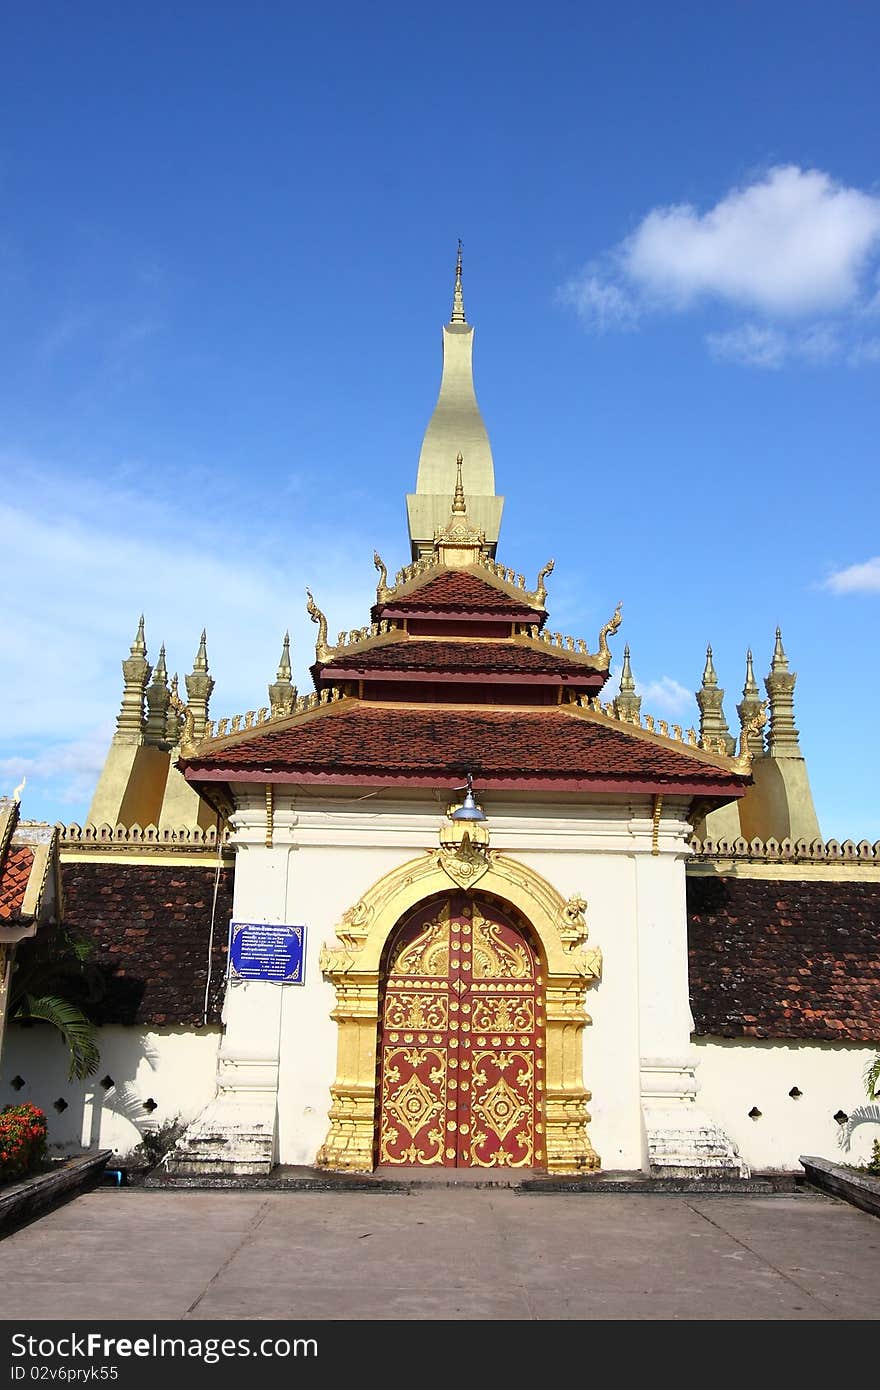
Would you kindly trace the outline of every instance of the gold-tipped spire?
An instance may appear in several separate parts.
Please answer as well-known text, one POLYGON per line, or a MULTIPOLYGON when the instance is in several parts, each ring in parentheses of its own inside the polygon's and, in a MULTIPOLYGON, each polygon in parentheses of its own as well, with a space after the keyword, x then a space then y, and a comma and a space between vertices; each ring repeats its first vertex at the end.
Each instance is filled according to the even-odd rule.
POLYGON ((206 645, 206 631, 203 629, 191 673, 185 676, 185 683, 187 694, 187 708, 192 716, 192 741, 198 743, 204 737, 208 714, 208 704, 216 681, 208 674, 208 661, 206 645))
POLYGON ((276 676, 277 680, 289 680, 291 676, 292 671, 290 659, 290 644, 289 631, 286 631, 283 640, 282 652, 276 676))
POLYGON ((789 663, 783 647, 781 633, 781 629, 778 625, 775 632, 775 642, 771 665, 771 674, 787 672, 789 668, 789 663))
POLYGON ((736 751, 736 741, 731 735, 723 709, 724 690, 719 687, 716 671, 714 665, 712 648, 710 643, 707 647, 706 659, 700 690, 695 694, 700 711, 700 723, 699 734, 701 742, 705 740, 711 747, 713 742, 722 744, 725 752, 731 757, 736 751))
POLYGON ((463 487, 462 472, 463 457, 459 451, 456 461, 457 474, 452 509, 453 514, 466 514, 466 501, 463 487))
POLYGON ((743 697, 757 696, 759 692, 759 688, 754 675, 753 666, 753 658, 751 649, 748 649, 747 654, 746 676, 743 691, 743 697))
POLYGON ((170 699, 170 692, 168 686, 165 648, 164 643, 160 648, 159 656, 153 673, 153 677, 145 692, 147 711, 144 742, 149 745, 164 745, 167 737, 167 718, 170 699))
POLYGON ((206 631, 204 628, 201 634, 199 648, 194 663, 194 670, 204 672, 208 671, 208 666, 206 646, 206 631))
POLYGON ((770 705, 770 726, 768 740, 768 753, 775 757, 801 757, 799 742, 799 732, 794 723, 793 693, 797 677, 789 668, 789 662, 782 644, 781 629, 777 626, 770 672, 764 682, 770 705))
POLYGON ((743 690, 743 699, 737 706, 741 729, 740 746, 740 757, 750 756, 754 757, 763 755, 765 750, 763 733, 764 721, 761 716, 765 714, 763 703, 760 699, 759 690, 754 674, 752 652, 750 648, 747 653, 746 675, 743 690))
POLYGON ((291 682, 292 669, 290 659, 290 642, 289 631, 284 634, 281 657, 277 670, 276 681, 268 686, 269 705, 272 717, 286 716, 292 713, 297 697, 297 689, 291 682))
POLYGON ((619 692, 613 701, 614 712, 618 718, 628 719, 634 722, 639 719, 641 706, 641 697, 636 694, 636 687, 630 663, 630 649, 627 643, 624 649, 624 657, 619 684, 619 692))
POLYGON ((114 742, 139 744, 143 740, 144 728, 144 703, 145 693, 152 669, 146 659, 146 646, 144 632, 144 615, 141 613, 135 638, 130 647, 130 656, 122 662, 124 682, 122 701, 114 736, 114 742))
POLYGON ((462 242, 459 237, 457 259, 451 323, 467 324, 463 302, 462 279, 462 242))

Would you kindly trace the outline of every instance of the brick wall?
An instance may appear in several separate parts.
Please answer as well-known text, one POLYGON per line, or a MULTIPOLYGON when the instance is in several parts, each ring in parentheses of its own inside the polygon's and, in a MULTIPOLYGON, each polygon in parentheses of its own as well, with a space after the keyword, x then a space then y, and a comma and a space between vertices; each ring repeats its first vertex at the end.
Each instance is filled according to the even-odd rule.
POLYGON ((880 882, 740 879, 693 876, 687 879, 691 1000, 696 1034, 729 1037, 785 1038, 875 1043, 880 1039, 880 882))
MULTIPOLYGON (((70 929, 93 946, 91 961, 98 969, 100 998, 88 1005, 89 1014, 101 1023, 168 1025, 202 1025, 215 866, 174 866, 120 861, 111 863, 61 861, 64 920, 70 929)), ((228 929, 232 908, 233 868, 221 868, 214 931, 208 1022, 218 1022, 224 984, 228 929)))

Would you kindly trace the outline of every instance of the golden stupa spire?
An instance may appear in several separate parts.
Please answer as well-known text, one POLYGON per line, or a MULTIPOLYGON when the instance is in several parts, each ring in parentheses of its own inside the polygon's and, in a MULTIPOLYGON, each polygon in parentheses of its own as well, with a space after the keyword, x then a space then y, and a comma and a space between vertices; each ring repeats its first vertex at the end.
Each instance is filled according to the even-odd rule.
POLYGON ((723 709, 724 690, 719 687, 710 643, 707 647, 705 666, 700 690, 696 692, 696 698, 700 711, 700 740, 713 740, 716 746, 720 744, 726 754, 733 755, 736 749, 736 741, 730 734, 729 728, 723 709))
POLYGON ((619 684, 619 692, 613 701, 614 710, 617 717, 636 722, 640 716, 641 698, 636 692, 636 686, 631 667, 629 644, 624 647, 624 657, 619 684))
POLYGON ((466 514, 466 501, 463 487, 462 472, 463 458, 461 453, 459 452, 456 459, 457 473, 452 509, 453 514, 466 514))
POLYGON ((463 302, 462 279, 462 242, 459 237, 457 259, 451 323, 467 324, 463 302))
POLYGON ((289 632, 285 632, 280 660, 277 670, 276 681, 268 686, 269 701, 272 718, 292 714, 298 691, 291 681, 292 671, 290 657, 290 643, 289 632))

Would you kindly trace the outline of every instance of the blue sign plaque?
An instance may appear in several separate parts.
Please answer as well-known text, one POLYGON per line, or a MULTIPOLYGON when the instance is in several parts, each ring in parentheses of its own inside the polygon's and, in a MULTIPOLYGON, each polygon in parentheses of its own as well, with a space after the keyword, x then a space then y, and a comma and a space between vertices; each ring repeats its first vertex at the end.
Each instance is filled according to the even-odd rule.
POLYGON ((301 925, 287 925, 233 922, 231 926, 229 959, 232 976, 247 980, 264 980, 277 983, 304 984, 305 927, 301 925))

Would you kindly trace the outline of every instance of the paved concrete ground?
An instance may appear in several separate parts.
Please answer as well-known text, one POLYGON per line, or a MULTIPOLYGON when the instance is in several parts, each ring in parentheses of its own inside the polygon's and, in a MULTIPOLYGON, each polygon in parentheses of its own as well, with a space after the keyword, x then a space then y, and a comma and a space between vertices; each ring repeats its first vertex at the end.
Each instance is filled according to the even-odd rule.
POLYGON ((0 1247, 3 1267, 15 1276, 3 1281, 2 1316, 6 1319, 224 1319, 496 1320, 665 1319, 877 1319, 880 1282, 880 1220, 838 1200, 809 1192, 773 1196, 521 1195, 508 1189, 425 1188, 411 1193, 259 1193, 96 1188, 7 1237, 0 1247))

